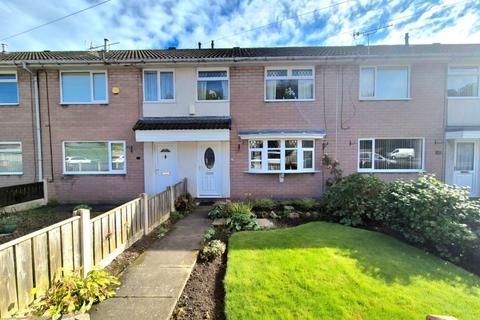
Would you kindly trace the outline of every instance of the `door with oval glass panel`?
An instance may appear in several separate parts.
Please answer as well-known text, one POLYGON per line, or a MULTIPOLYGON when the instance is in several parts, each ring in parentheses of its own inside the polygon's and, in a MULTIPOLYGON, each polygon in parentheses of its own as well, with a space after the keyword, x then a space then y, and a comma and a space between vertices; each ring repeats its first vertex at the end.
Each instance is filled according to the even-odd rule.
POLYGON ((222 163, 221 146, 220 142, 207 142, 198 144, 198 170, 197 189, 199 197, 220 197, 222 194, 222 180, 221 173, 222 163))
POLYGON ((454 171, 453 180, 454 184, 459 186, 468 187, 470 192, 470 196, 478 196, 476 185, 476 175, 477 165, 475 164, 476 160, 476 143, 473 141, 457 141, 455 144, 455 154, 454 171))

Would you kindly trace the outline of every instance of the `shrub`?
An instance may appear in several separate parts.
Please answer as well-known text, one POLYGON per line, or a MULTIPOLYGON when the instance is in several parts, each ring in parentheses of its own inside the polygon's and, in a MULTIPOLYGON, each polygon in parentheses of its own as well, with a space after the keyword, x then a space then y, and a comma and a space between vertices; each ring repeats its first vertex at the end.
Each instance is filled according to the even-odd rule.
POLYGON ((113 287, 120 284, 117 278, 108 274, 107 272, 98 270, 91 270, 84 279, 79 272, 67 275, 56 280, 53 286, 47 291, 45 295, 35 300, 32 306, 33 314, 44 317, 50 317, 55 320, 60 318, 64 314, 71 313, 76 311, 84 313, 91 309, 93 304, 104 300, 113 296, 115 294, 113 287))
POLYGON ((480 205, 469 199, 468 191, 464 188, 447 185, 430 175, 422 175, 416 180, 406 182, 399 180, 391 184, 381 195, 376 213, 377 218, 390 228, 400 233, 409 241, 435 249, 439 255, 453 262, 460 262, 468 253, 477 252, 480 244, 480 205))
POLYGON ((204 240, 207 241, 208 241, 212 240, 216 233, 216 232, 214 227, 209 227, 207 231, 204 236, 204 240))
POLYGON ((225 251, 226 249, 226 244, 219 240, 213 240, 211 241, 205 245, 200 253, 200 258, 205 261, 212 261, 217 257, 221 256, 225 251))
POLYGON ((260 228, 256 220, 256 216, 252 212, 252 206, 248 203, 237 202, 229 204, 228 208, 229 206, 230 217, 227 219, 226 226, 232 232, 244 230, 259 230, 260 228))
POLYGON ((208 216, 211 219, 227 218, 229 214, 229 208, 228 203, 224 202, 216 202, 213 206, 211 210, 209 211, 208 216))
POLYGON ((369 224, 372 220, 377 203, 377 199, 380 194, 386 187, 385 183, 377 177, 369 175, 364 175, 356 173, 348 176, 336 183, 324 194, 321 200, 321 207, 328 214, 336 220, 343 224, 354 226, 369 224))
POLYGON ((170 217, 171 221, 176 221, 182 219, 184 216, 185 215, 181 212, 175 211, 170 213, 170 217))
POLYGON ((169 229, 163 226, 160 226, 157 231, 157 236, 159 239, 164 237, 168 233, 169 229))
POLYGON ((73 209, 73 211, 80 210, 78 209, 83 209, 92 210, 92 207, 86 204, 80 204, 76 205, 73 209))
POLYGON ((314 210, 317 206, 318 205, 316 200, 312 198, 302 198, 304 199, 297 200, 295 204, 296 207, 301 210, 305 211, 309 211, 314 210))
POLYGON ((262 199, 258 199, 253 202, 253 210, 258 211, 271 211, 276 208, 276 203, 273 199, 269 198, 260 198, 262 199))
POLYGON ((343 172, 339 167, 340 165, 339 161, 336 159, 331 158, 328 154, 324 154, 322 158, 322 163, 325 167, 327 171, 331 176, 327 178, 326 183, 326 185, 330 187, 331 186, 340 181, 341 181, 343 172))
POLYGON ((192 197, 189 193, 185 193, 187 194, 177 197, 177 198, 174 203, 175 209, 176 211, 188 213, 192 211, 195 207, 195 205, 194 201, 192 197))

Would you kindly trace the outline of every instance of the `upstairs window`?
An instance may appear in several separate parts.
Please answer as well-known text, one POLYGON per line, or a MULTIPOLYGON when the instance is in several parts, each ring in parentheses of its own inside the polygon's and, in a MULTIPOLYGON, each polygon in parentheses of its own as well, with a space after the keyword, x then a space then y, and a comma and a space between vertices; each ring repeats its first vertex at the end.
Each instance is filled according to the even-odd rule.
POLYGON ((125 141, 92 141, 80 142, 64 142, 64 174, 122 174, 126 173, 126 167, 125 160, 126 156, 125 151, 125 141))
POLYGON ((23 170, 22 159, 22 146, 21 142, 0 142, 0 175, 21 175, 23 170))
POLYGON ((478 67, 462 67, 450 67, 448 70, 448 97, 479 97, 479 79, 480 73, 478 67))
POLYGON ((265 71, 265 101, 278 101, 301 100, 314 100, 314 68, 303 68, 267 68, 265 71))
POLYGON ((144 70, 144 102, 166 102, 175 100, 174 77, 174 71, 170 71, 144 70))
POLYGON ((105 71, 96 71, 92 72, 61 72, 61 104, 85 104, 104 103, 108 103, 107 84, 107 75, 105 71))
POLYGON ((409 67, 394 67, 387 66, 383 67, 360 67, 360 98, 366 100, 376 100, 374 99, 385 100, 408 99, 410 96, 409 67))
POLYGON ((16 72, 0 72, 0 105, 15 105, 19 103, 18 86, 18 81, 16 72))
POLYGON ((249 171, 255 173, 304 172, 313 172, 314 168, 314 140, 281 139, 263 140, 254 139, 256 140, 249 140, 249 171))
POLYGON ((229 85, 228 70, 218 70, 198 70, 197 77, 197 97, 198 101, 207 101, 212 100, 227 101, 229 98, 229 85))
POLYGON ((423 170, 423 157, 424 139, 402 139, 359 139, 358 168, 358 172, 418 172, 423 170))

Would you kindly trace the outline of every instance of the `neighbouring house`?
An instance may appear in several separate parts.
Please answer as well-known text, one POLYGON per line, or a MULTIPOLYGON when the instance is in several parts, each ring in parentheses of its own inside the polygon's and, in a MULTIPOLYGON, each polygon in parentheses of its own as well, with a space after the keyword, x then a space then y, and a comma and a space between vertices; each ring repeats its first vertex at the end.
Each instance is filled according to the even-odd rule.
POLYGON ((190 49, 57 52, 5 52, 0 54, 0 187, 47 179, 50 198, 65 202, 118 202, 133 198, 144 192, 152 194, 187 176, 189 193, 198 198, 290 197, 321 196, 330 173, 321 165, 324 153, 338 160, 345 174, 356 172, 376 175, 386 180, 415 178, 420 172, 434 173, 445 182, 470 187, 472 196, 480 196, 480 45, 425 45, 190 49))

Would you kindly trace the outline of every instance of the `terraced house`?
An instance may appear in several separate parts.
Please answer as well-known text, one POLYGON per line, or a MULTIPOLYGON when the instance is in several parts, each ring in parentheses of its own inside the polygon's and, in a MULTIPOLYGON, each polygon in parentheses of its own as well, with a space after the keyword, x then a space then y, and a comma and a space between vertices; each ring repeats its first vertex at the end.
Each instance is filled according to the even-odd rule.
POLYGON ((188 191, 197 198, 290 197, 321 196, 330 173, 322 167, 322 155, 327 154, 338 160, 345 174, 360 172, 377 175, 387 180, 415 177, 419 172, 431 172, 447 182, 470 187, 472 196, 480 196, 480 45, 406 45, 384 46, 200 49, 128 50, 89 52, 4 52, 0 56, 0 186, 20 184, 44 179, 48 181, 50 198, 65 202, 113 202, 127 200, 143 192, 155 194, 182 177, 188 177, 188 191))

